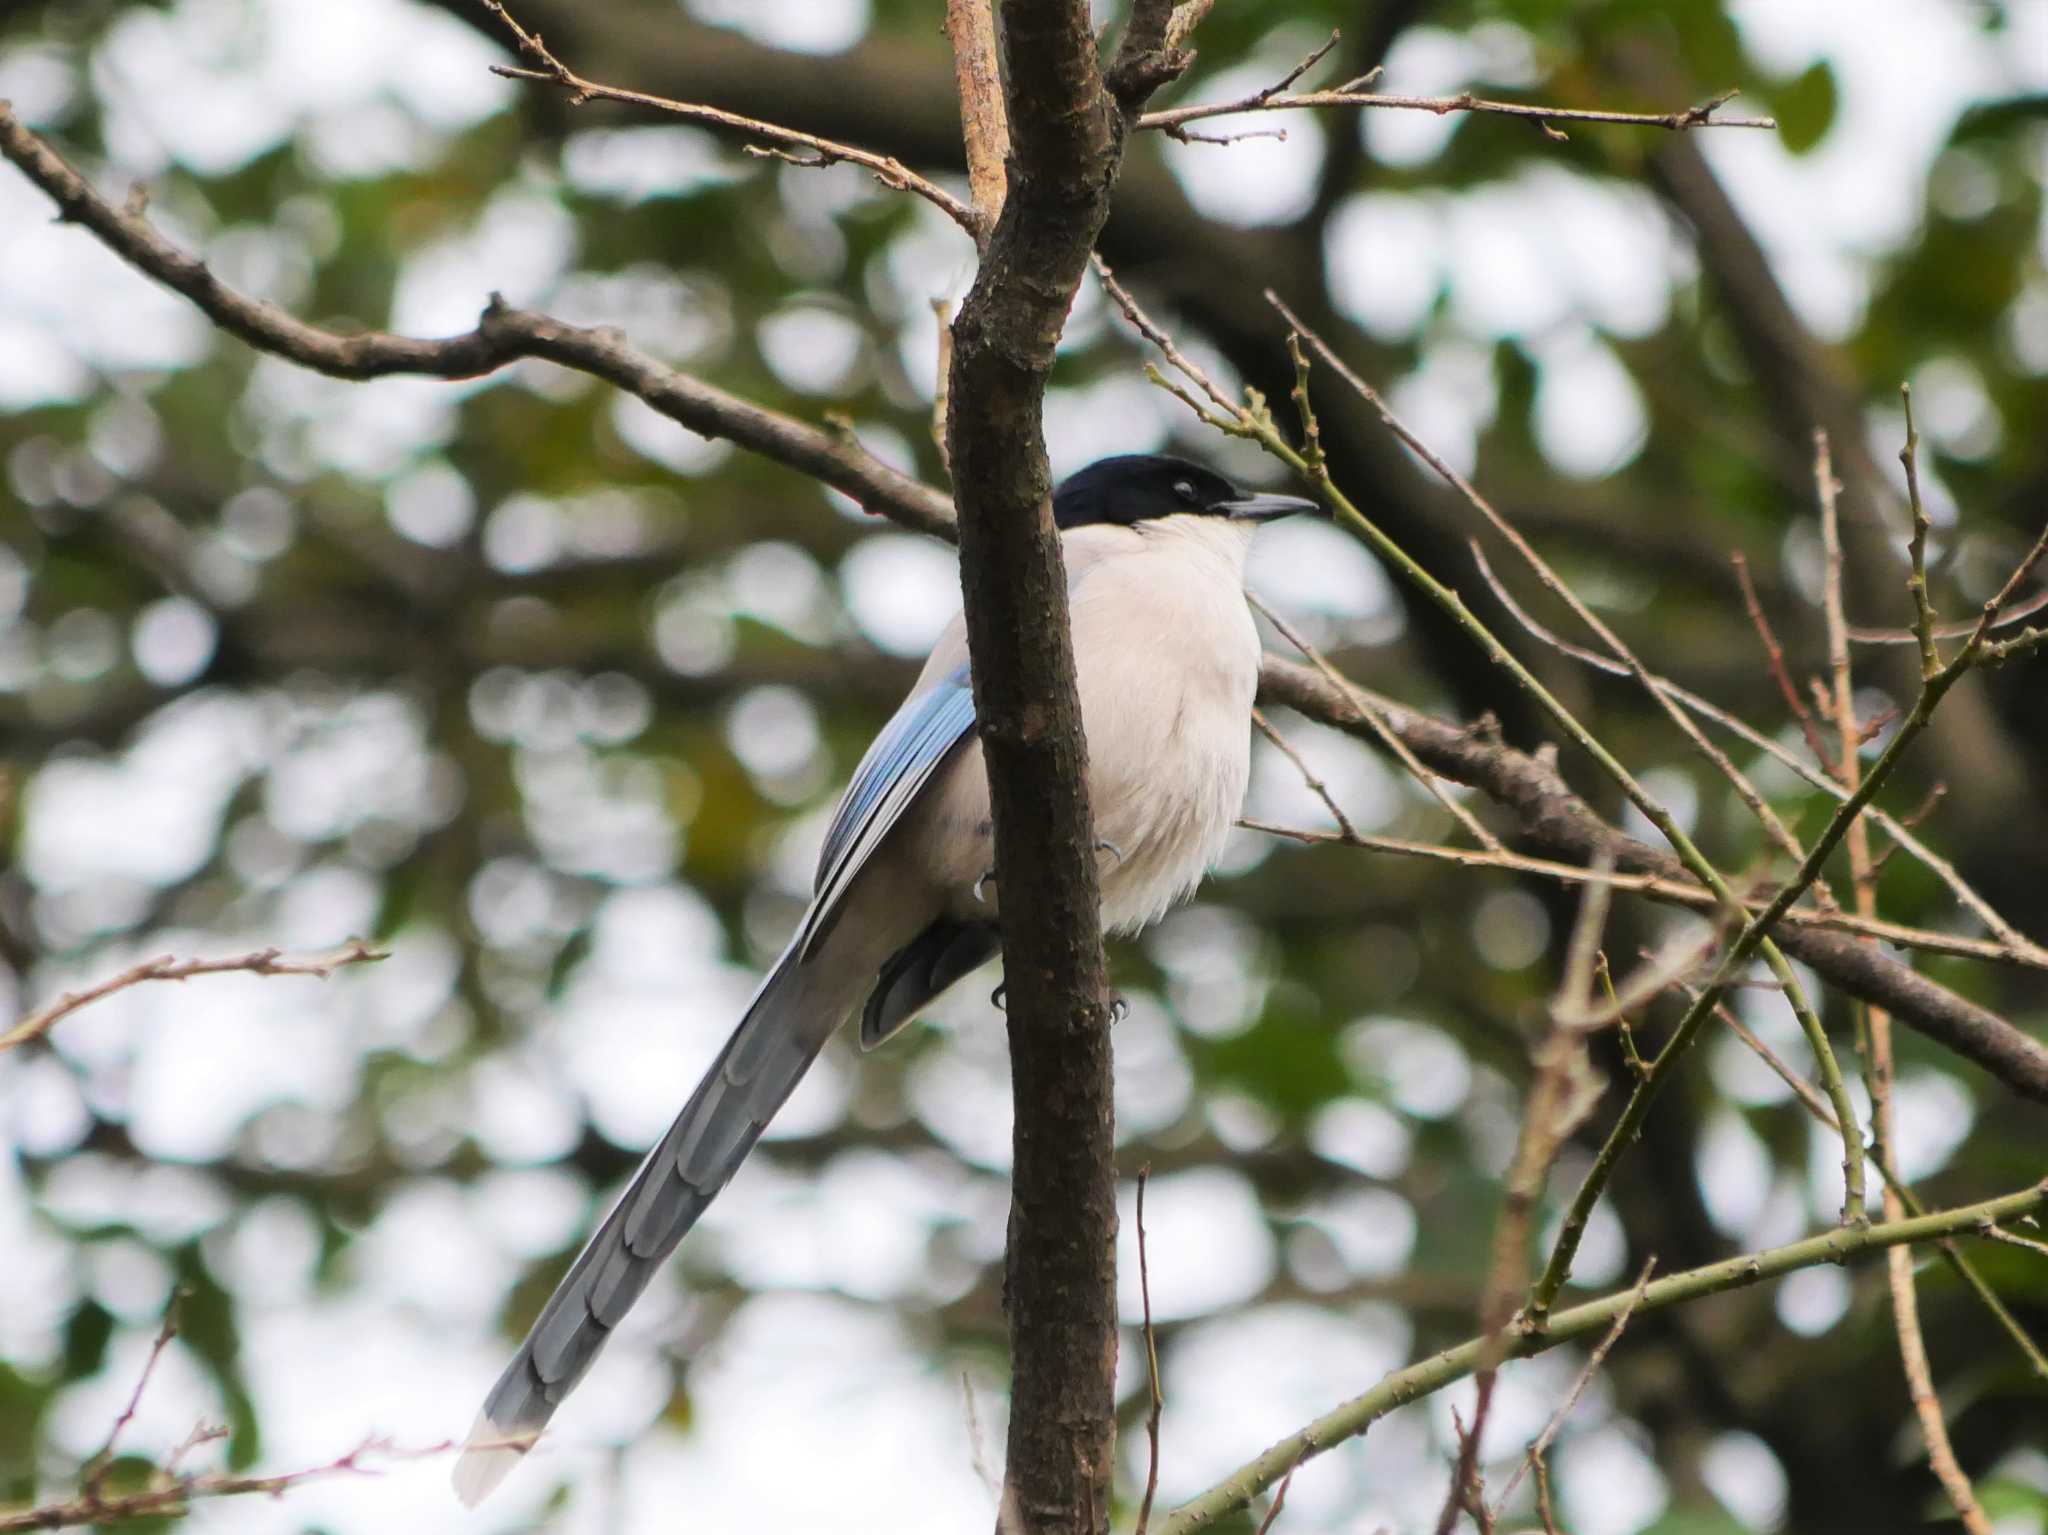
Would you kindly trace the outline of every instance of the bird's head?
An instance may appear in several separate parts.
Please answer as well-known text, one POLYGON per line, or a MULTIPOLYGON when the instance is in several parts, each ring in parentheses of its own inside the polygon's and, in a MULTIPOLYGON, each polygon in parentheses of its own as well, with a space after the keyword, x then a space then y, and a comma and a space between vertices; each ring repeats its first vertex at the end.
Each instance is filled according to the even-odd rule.
POLYGON ((1173 516, 1218 517, 1252 524, 1318 509, 1315 502, 1299 497, 1241 490, 1212 470, 1183 459, 1161 455, 1124 455, 1101 459, 1070 476, 1056 490, 1053 499, 1054 520, 1061 531, 1096 524, 1134 526, 1173 516))

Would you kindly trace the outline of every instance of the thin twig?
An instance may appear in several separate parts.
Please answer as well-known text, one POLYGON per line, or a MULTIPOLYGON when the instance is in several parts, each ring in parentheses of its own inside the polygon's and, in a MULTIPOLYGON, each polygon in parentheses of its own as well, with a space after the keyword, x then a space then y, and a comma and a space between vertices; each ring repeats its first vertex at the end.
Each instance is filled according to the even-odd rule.
MULTIPOLYGON (((1332 844, 1385 853, 1540 876, 1569 884, 1590 883, 1599 876, 1588 867, 1507 851, 1497 853, 1360 832, 1347 836, 1242 817, 1238 824, 1249 829, 1311 845, 1332 844)), ((2038 969, 2048 968, 2048 953, 2015 951, 1994 941, 1952 935, 1846 912, 1794 907, 1783 916, 1788 925, 1850 933, 1903 947, 1976 959, 2006 962, 2038 969)), ((1716 896, 1695 883, 1648 874, 1615 872, 1603 881, 1615 888, 1709 913, 1720 906, 1716 896)), ((1765 903, 1758 896, 1744 900, 1744 910, 1760 911, 1765 903)))
MULTIPOLYGON (((1898 1245, 1965 1235, 2048 1207, 2048 1178, 2015 1193, 1925 1216, 1853 1227, 1839 1225, 1786 1246, 1745 1254, 1677 1274, 1554 1313, 1544 1331, 1517 1329, 1510 1336, 1509 1358, 1529 1357, 1564 1343, 1605 1332, 1624 1310, 1646 1315, 1708 1295, 1727 1292, 1823 1263, 1845 1262, 1898 1245)), ((1390 1412, 1472 1374, 1492 1340, 1476 1336, 1387 1375, 1368 1390, 1281 1439, 1170 1514, 1159 1527, 1159 1535, 1189 1535, 1243 1506, 1297 1465, 1349 1440, 1390 1412)))
POLYGON ((2031 1252, 2037 1256, 2048 1257, 2048 1243, 2021 1236, 1996 1225, 1990 1225, 1980 1229, 1973 1234, 2031 1252))
POLYGON ((101 1528, 138 1520, 171 1518, 183 1515, 194 1501, 259 1495, 277 1498, 308 1482, 344 1475, 374 1475, 379 1461, 411 1461, 453 1452, 464 1447, 453 1440, 417 1449, 405 1449, 382 1437, 370 1437, 327 1464, 279 1474, 246 1477, 221 1473, 181 1474, 159 1473, 147 1487, 133 1492, 107 1495, 83 1489, 69 1499, 34 1507, 0 1511, 0 1535, 91 1526, 101 1528))
MULTIPOLYGON (((1917 457, 1919 439, 1913 415, 1910 384, 1901 383, 1900 392, 1905 421, 1905 439, 1899 454, 1907 485, 1911 518, 1908 589, 1914 610, 1913 632, 1919 650, 1923 680, 1939 670, 1940 660, 1936 643, 1937 615, 1931 601, 1926 570, 1926 546, 1931 524, 1920 494, 1917 457)), ((1846 624, 1842 624, 1842 637, 1846 646, 1846 624)))
POLYGON ((1254 593, 1247 592, 1247 602, 1336 687, 1346 692, 1381 742, 1453 819, 1489 852, 1505 852, 1504 845, 1477 817, 1446 790, 1441 782, 1422 765, 1378 710, 1312 645, 1254 593))
MULTIPOLYGON (((1281 95, 1334 49, 1340 40, 1341 32, 1333 28, 1328 40, 1295 65, 1282 79, 1244 99, 1249 104, 1238 110, 1259 110, 1281 95)), ((1285 130, 1253 130, 1221 135, 1205 135, 1187 131, 1183 123, 1197 119, 1185 118, 1178 121, 1153 123, 1141 118, 1139 127, 1156 126, 1168 136, 1184 143, 1195 142, 1226 144, 1253 137, 1270 136, 1285 139, 1285 130)), ((1146 118, 1162 118, 1171 115, 1166 113, 1151 113, 1146 118)))
POLYGON ((139 963, 109 979, 81 991, 66 993, 49 1005, 28 1015, 0 1037, 0 1052, 11 1049, 47 1034, 58 1022, 85 1007, 119 991, 151 981, 181 981, 197 976, 241 971, 263 976, 304 975, 324 979, 345 966, 383 960, 389 954, 355 938, 330 953, 291 957, 274 947, 228 958, 208 960, 180 960, 167 955, 139 963))
POLYGON ((1139 1169, 1136 1192, 1136 1220, 1143 1327, 1142 1335, 1146 1353, 1149 1402, 1146 1423, 1148 1446, 1148 1463, 1146 1483, 1133 1535, 1146 1535, 1157 1490, 1160 1461, 1160 1427, 1164 1404, 1149 1290, 1149 1264, 1144 1215, 1144 1201, 1150 1170, 1148 1165, 1139 1169))
POLYGON ((1286 111, 1333 107, 1427 111, 1440 116, 1455 113, 1493 114, 1534 120, 1540 123, 1563 121, 1658 128, 1675 131, 1715 127, 1775 130, 1777 122, 1769 117, 1720 117, 1717 110, 1737 93, 1731 90, 1693 108, 1659 114, 1631 113, 1506 102, 1476 97, 1467 92, 1454 97, 1432 97, 1344 90, 1288 93, 1267 89, 1228 101, 1179 107, 1144 113, 1135 126, 1171 133, 1195 121, 1250 112, 1286 111))
POLYGON ((948 431, 950 377, 953 351, 953 337, 951 329, 951 302, 943 297, 932 297, 930 304, 937 325, 937 352, 936 375, 930 430, 944 469, 950 479, 951 470, 948 431))
MULTIPOLYGON (((1500 1363, 1506 1358, 1517 1303, 1526 1285, 1531 1227, 1550 1168, 1565 1141, 1596 1105, 1604 1084, 1591 1067, 1581 1020, 1592 1013, 1595 963, 1612 887, 1602 878, 1587 886, 1567 947, 1566 960, 1549 1015, 1550 1027, 1530 1055, 1534 1067, 1514 1153, 1504 1179, 1501 1207, 1495 1223, 1489 1266, 1481 1292, 1478 1321, 1486 1346, 1475 1369, 1475 1402, 1470 1426, 1459 1425, 1457 1454, 1448 1491, 1436 1524, 1436 1535, 1450 1535, 1461 1511, 1477 1508, 1482 1532, 1487 1527, 1478 1461, 1500 1363)), ((1612 874, 1611 857, 1595 873, 1612 874)))
POLYGON ((166 239, 139 213, 112 205, 0 101, 0 152, 58 204, 60 220, 81 224, 126 263, 192 302, 221 329, 262 351, 332 376, 354 380, 402 374, 448 379, 477 378, 525 358, 540 358, 607 381, 694 432, 732 442, 839 490, 865 507, 915 529, 952 539, 956 525, 948 498, 878 460, 850 433, 826 430, 724 392, 638 352, 612 327, 577 327, 491 299, 474 330, 430 341, 378 331, 338 332, 311 325, 266 301, 254 299, 225 286, 203 262, 166 239))
MULTIPOLYGON (((1920 637, 1914 629, 1850 625, 1848 632, 1851 643, 1878 646, 1917 646, 1920 637)), ((2003 610, 1998 621, 1993 627, 1995 633, 2048 609, 2048 589, 2043 589, 2021 602, 2013 603, 2003 610)), ((1937 640, 1966 639, 1976 626, 1974 620, 1950 624, 1937 624, 1933 632, 1937 640)))
POLYGON ((1795 1071, 1739 1018, 1735 1012, 1724 1004, 1717 1004, 1716 1013, 1726 1027, 1755 1054, 1785 1083, 1814 1118, 1831 1132, 1839 1134, 1840 1124, 1826 1098, 1803 1077, 1795 1071))
MULTIPOLYGON (((115 1421, 101 1450, 81 1468, 77 1490, 71 1498, 27 1508, 0 1511, 0 1535, 86 1526, 104 1527, 142 1519, 178 1517, 196 1500, 257 1495, 277 1497, 309 1481, 344 1474, 373 1474, 369 1460, 418 1460, 445 1454, 463 1446, 451 1440, 415 1449, 402 1449, 386 1438, 371 1436, 327 1464, 282 1474, 242 1476, 219 1473, 181 1473, 178 1466, 194 1448, 226 1437, 226 1430, 201 1422, 151 1474, 146 1484, 138 1490, 108 1495, 105 1488, 120 1436, 136 1414, 163 1353, 177 1333, 184 1291, 174 1295, 128 1402, 115 1421)), ((532 1434, 507 1442, 523 1449, 531 1446, 532 1434)))
MULTIPOLYGON (((1511 673, 1558 726, 1612 776, 1626 772, 1520 661, 1471 613, 1457 593, 1436 580, 1332 485, 1323 487, 1332 511, 1414 584, 1498 664, 1511 673)), ((2018 1090, 2048 1101, 2048 1052, 2010 1024, 1947 994, 1938 1013, 1927 1010, 1934 997, 1915 996, 1907 1006, 1915 1026, 1968 1055, 2018 1090)), ((1103 286, 1141 335, 1156 339, 1173 367, 1219 407, 1213 411, 1176 389, 1202 417, 1227 432, 1256 442, 1301 473, 1306 461, 1281 435, 1255 392, 1247 405, 1232 401, 1200 367, 1188 360, 1123 287, 1106 278, 1103 286)), ((1572 823, 1571 841, 1585 846, 1588 854, 1618 835, 1610 827, 1589 825, 1591 817, 1540 764, 1524 758, 1512 794, 1535 789, 1547 815, 1556 810, 1572 823), (1521 784, 1522 775, 1533 770, 1545 785, 1521 784)), ((1341 689, 1316 690, 1321 678, 1268 659, 1261 683, 1283 698, 1313 697, 1319 714, 1349 704, 1341 689)), ((1765 931, 1775 927, 1813 878, 1818 863, 1795 874, 1792 886, 1759 912, 1755 932, 1747 928, 1735 941, 1746 959, 1765 931)), ((1853 797, 1820 776, 1843 805, 1822 836, 1823 859, 1839 838, 1843 818, 1863 813, 1871 803, 1872 787, 1853 797)), ((1826 971, 1862 993, 1874 984, 1867 975, 1849 977, 1847 956, 1801 939, 1807 954, 1826 971)), ((1941 991, 1904 967, 1892 974, 1887 964, 1886 997, 1941 991)), ((1715 978, 1723 991, 1738 977, 1741 967, 1731 964, 1715 978)), ((1682 1020, 1686 1048, 1703 1020, 1697 1014, 1682 1020)), ((1479 782, 1505 787, 1490 769, 1480 769, 1479 782)), ((1931 711, 1948 682, 1919 704, 1931 711)), ((1901 728, 1915 735, 1926 724, 1924 717, 1901 728)), ((1635 859, 1658 856, 1633 843, 1635 859)), ((1346 727, 1358 722, 1354 706, 1346 727)))
MULTIPOLYGON (((1896 1339, 1910 1400, 1921 1429, 1929 1466, 1970 1535, 1990 1535, 1991 1526, 1959 1461, 1948 1433, 1921 1327, 1911 1253, 1894 1251, 1886 1253, 1887 1284, 1896 1339)), ((1826 433, 1816 432, 1816 473, 1823 527, 1824 573, 1823 607, 1836 722, 1840 742, 1836 776, 1853 791, 1860 775, 1860 733, 1855 719, 1853 677, 1843 595, 1843 555, 1835 487, 1826 433)), ((1930 523, 1921 500, 1917 470, 1917 438, 1908 386, 1901 385, 1907 430, 1900 457, 1906 476, 1912 520, 1907 588, 1913 605, 1923 684, 1940 672, 1941 661, 1935 639, 1936 615, 1927 589, 1926 544, 1930 523)), ((1886 1171, 1896 1166, 1893 1103, 1894 1063, 1890 1016, 1882 1008, 1862 1007, 1874 1161, 1886 1171)), ((1875 876, 1867 825, 1859 821, 1846 837, 1854 901, 1859 914, 1873 914, 1876 906, 1875 876)), ((1896 1182, 1888 1177, 1880 1195, 1887 1220, 1902 1217, 1906 1206, 1896 1182)))
MULTIPOLYGON (((1804 855, 1800 844, 1753 783, 1727 755, 1696 731, 1691 732, 1696 749, 1724 776, 1770 837, 1795 863, 1804 855)), ((1484 581, 1509 613, 1531 633, 1560 650, 1592 664, 1612 663, 1602 669, 1614 670, 1623 675, 1635 675, 1637 670, 1624 661, 1600 656, 1599 652, 1572 644, 1540 624, 1512 594, 1491 567, 1477 538, 1467 544, 1484 581)), ((1674 707, 1656 686, 1655 676, 1642 669, 1643 681, 1668 710, 1674 707)), ((1825 896, 1825 888, 1817 885, 1815 895, 1825 896)))
POLYGON ((1782 648, 1758 597, 1746 557, 1739 549, 1730 556, 1750 619, 1765 649, 1771 672, 1816 761, 1825 763, 1830 757, 1813 718, 1791 677, 1782 648))
POLYGON ((777 155, 800 165, 823 167, 843 162, 864 166, 884 185, 920 196, 943 212, 977 241, 982 230, 975 209, 933 182, 913 172, 895 158, 700 103, 688 103, 590 81, 571 70, 548 49, 538 35, 522 27, 498 0, 477 0, 510 30, 519 52, 532 61, 531 67, 492 66, 492 72, 503 77, 553 85, 568 91, 572 107, 596 99, 637 106, 729 129, 771 145, 811 151, 812 160, 795 159, 786 153, 777 155))
POLYGON ((188 1292, 181 1288, 173 1292, 165 1310, 161 1324, 126 1405, 116 1418, 102 1447, 86 1465, 81 1473, 81 1490, 88 1497, 99 1498, 111 1468, 120 1437, 136 1416, 143 1396, 165 1350, 178 1333, 181 1308, 188 1292))
POLYGON ((961 1378, 965 1429, 968 1437, 970 1466, 992 1498, 1001 1505, 1001 1485, 991 1466, 987 1457, 971 1376, 963 1371, 961 1378))
POLYGON ((1320 799, 1337 824, 1345 841, 1357 843, 1359 834, 1320 777, 1316 775, 1299 753, 1270 722, 1262 711, 1255 706, 1252 711, 1252 721, 1256 729, 1295 766, 1306 786, 1320 799))
POLYGON ((1556 1519, 1547 1460, 1540 1458, 1534 1462, 1534 1472, 1538 1513, 1545 1535, 1563 1535, 1556 1519))
POLYGON ((1293 1471, 1291 1470, 1280 1480, 1272 1502, 1257 1528, 1255 1535, 1270 1535, 1284 1506, 1287 1494, 1291 1486, 1293 1471))
POLYGON ((1627 1306, 1617 1314, 1612 1324, 1593 1349, 1562 1400, 1507 1482, 1494 1505, 1492 1515, 1497 1520, 1503 1516, 1507 1506, 1524 1478, 1534 1468, 1540 1473, 1547 1453, 1570 1414, 1624 1331, 1640 1303, 1656 1266, 1654 1254, 1643 1265, 1627 1306))
MULTIPOLYGON (((1743 909, 1730 886, 1667 809, 1470 610, 1459 595, 1436 579, 1352 504, 1332 491, 1328 498, 1357 533, 1416 582, 1440 609, 1467 630, 1654 825, 1686 867, 1732 912, 1743 909)), ((1387 428, 1454 488, 1647 691, 1695 748, 1718 766, 1726 762, 1688 715, 1657 689, 1647 668, 1621 638, 1579 598, 1508 520, 1466 479, 1417 438, 1367 382, 1269 288, 1266 300, 1377 413, 1387 428)), ((1708 991, 1718 995, 1754 953, 1762 957, 1815 1048, 1845 1127, 1854 1120, 1818 1015, 1770 930, 1812 885, 1832 848, 1863 807, 1852 794, 1769 906, 1749 920, 1724 954, 1708 991)), ((1565 1218, 1551 1259, 1531 1296, 1531 1314, 1539 1322, 1564 1280, 1591 1211, 1621 1150, 1640 1131, 1641 1117, 1677 1062, 1686 1054, 1710 1010, 1698 1005, 1679 1024, 1652 1072, 1636 1089, 1565 1218)), ((1842 1160, 1845 1180, 1844 1221, 1866 1220, 1861 1142, 1844 1131, 1842 1160)), ((1247 425, 1270 451, 1299 466, 1302 457, 1279 437, 1269 415, 1248 412, 1247 425)), ((1955 678, 1946 674, 1922 692, 1928 711, 1955 678)), ((1927 722, 1924 714, 1900 734, 1910 741, 1927 722)), ((1969 665, 1967 649, 1958 666, 1969 665)))

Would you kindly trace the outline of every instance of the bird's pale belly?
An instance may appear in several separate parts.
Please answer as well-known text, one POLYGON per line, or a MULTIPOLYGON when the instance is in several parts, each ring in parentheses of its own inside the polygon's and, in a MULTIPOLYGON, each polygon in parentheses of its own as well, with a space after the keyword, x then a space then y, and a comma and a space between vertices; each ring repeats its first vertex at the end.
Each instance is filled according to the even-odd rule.
POLYGON ((1090 730, 1090 796, 1099 840, 1108 845, 1099 855, 1103 925, 1110 931, 1132 931, 1155 920, 1192 890, 1219 855, 1242 807, 1248 777, 1250 689, 1217 677, 1213 685, 1189 689, 1176 708, 1158 710, 1164 728, 1156 732, 1090 730), (1117 748, 1098 751, 1096 741, 1119 741, 1117 748))

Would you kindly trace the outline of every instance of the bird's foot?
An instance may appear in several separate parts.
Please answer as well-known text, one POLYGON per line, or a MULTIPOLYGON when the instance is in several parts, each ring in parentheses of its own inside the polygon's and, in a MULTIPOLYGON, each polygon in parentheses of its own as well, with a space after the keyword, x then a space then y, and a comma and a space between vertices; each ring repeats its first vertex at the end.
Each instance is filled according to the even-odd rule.
MULTIPOLYGON (((1111 1021, 1113 1025, 1120 1023, 1129 1016, 1131 1009, 1129 1002, 1120 995, 1111 997, 1110 1006, 1111 1021)), ((990 1002, 997 1010, 1006 1012, 1006 982, 998 984, 990 994, 990 1002)))
MULTIPOLYGON (((990 867, 979 876, 971 887, 971 894, 977 902, 987 904, 986 886, 996 881, 996 871, 994 867, 990 867)), ((1095 844, 1095 851, 1109 853, 1117 863, 1122 863, 1125 855, 1119 846, 1107 840, 1098 840, 1095 844)))

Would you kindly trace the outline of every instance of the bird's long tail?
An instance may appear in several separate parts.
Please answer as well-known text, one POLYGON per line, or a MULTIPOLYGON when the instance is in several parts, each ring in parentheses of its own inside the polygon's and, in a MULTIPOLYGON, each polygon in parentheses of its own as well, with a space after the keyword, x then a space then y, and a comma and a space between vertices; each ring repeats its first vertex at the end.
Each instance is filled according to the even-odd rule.
POLYGON ((741 1164, 769 1120, 786 1100, 846 1011, 843 1000, 819 994, 825 978, 798 960, 792 948, 763 982, 744 1017, 667 1133, 644 1161, 630 1185, 550 1298, 526 1339, 489 1395, 452 1477, 463 1503, 474 1507, 501 1481, 577 1383, 658 1268, 741 1164))

